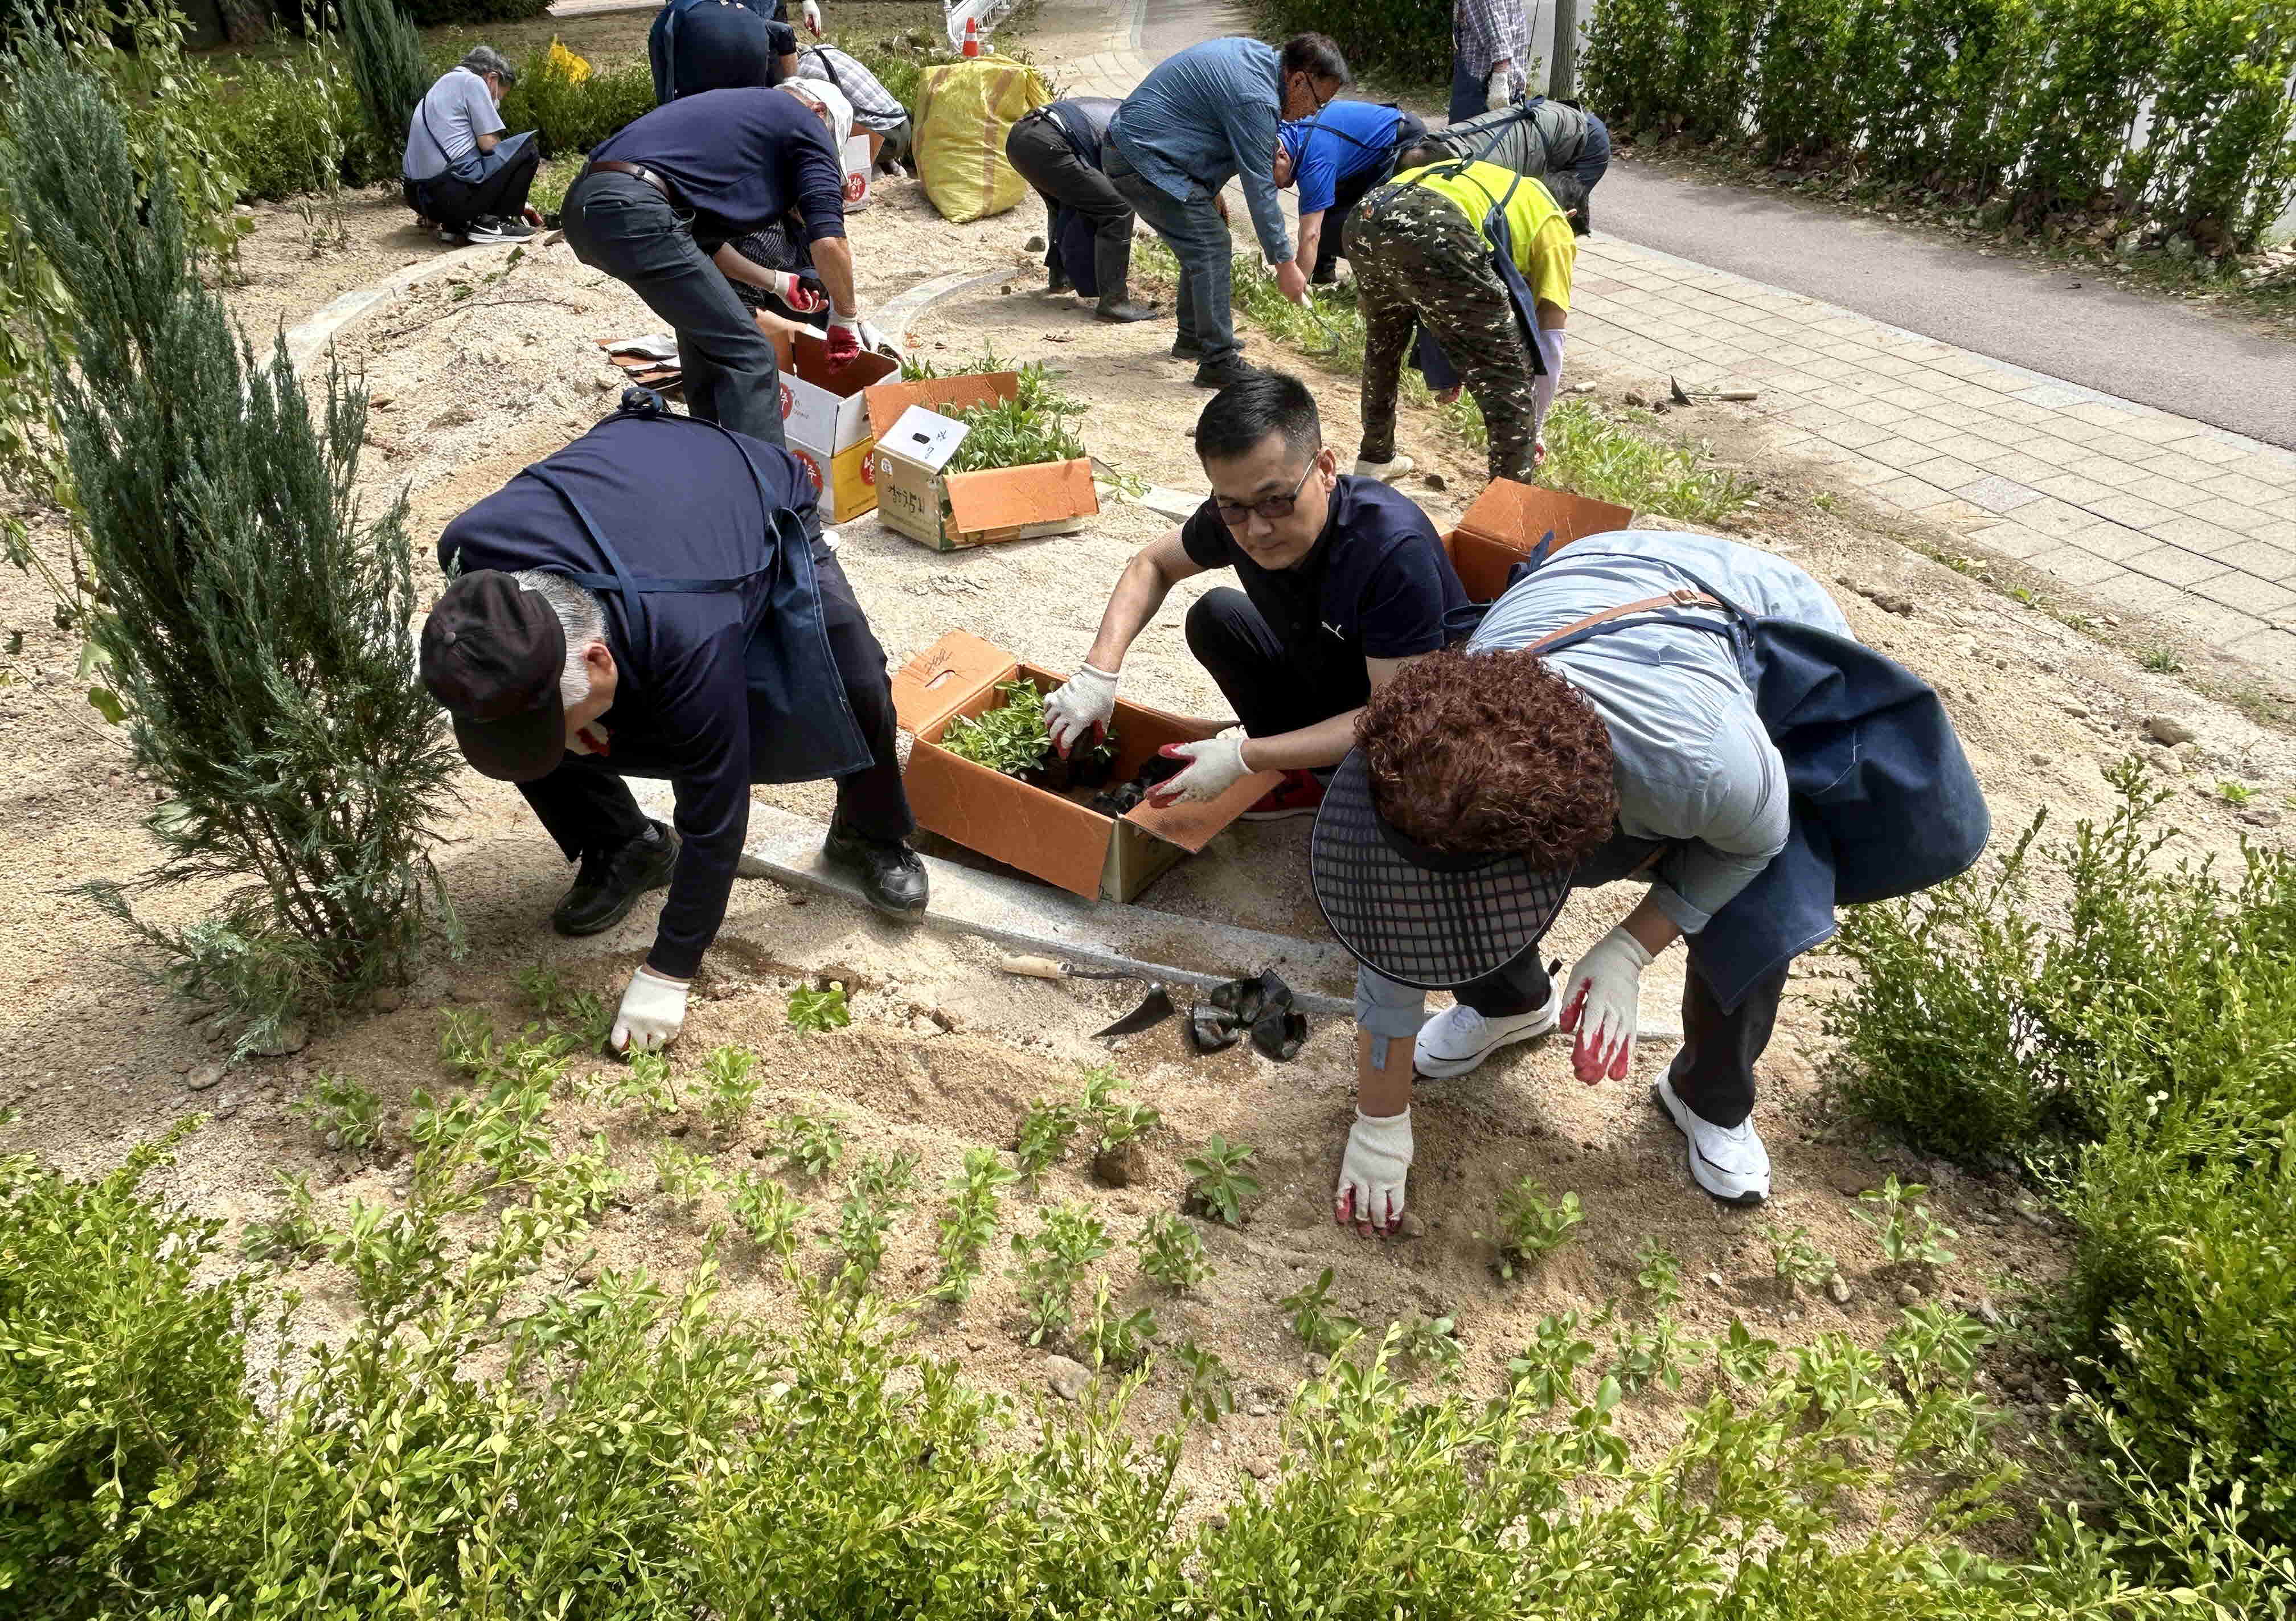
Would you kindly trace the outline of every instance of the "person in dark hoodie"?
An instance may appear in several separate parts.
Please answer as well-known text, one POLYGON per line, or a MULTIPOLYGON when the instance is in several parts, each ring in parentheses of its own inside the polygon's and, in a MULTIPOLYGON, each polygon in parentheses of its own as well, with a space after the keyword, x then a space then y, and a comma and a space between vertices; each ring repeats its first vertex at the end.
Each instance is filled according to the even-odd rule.
POLYGON ((883 654, 822 534, 811 480, 788 451, 665 409, 657 395, 632 389, 619 412, 456 517, 441 536, 438 558, 451 580, 421 635, 421 678, 453 719, 457 745, 480 773, 515 783, 578 876, 551 918, 559 933, 581 936, 613 926, 648 890, 669 886, 652 947, 627 985, 611 1034, 617 1049, 652 1049, 678 1035, 693 974, 721 926, 747 830, 751 784, 833 778, 838 805, 822 852, 827 863, 852 874, 876 910, 911 918, 927 905, 927 874, 905 841, 914 829, 896 750, 896 720, 883 654), (646 818, 623 778, 668 778, 676 798, 675 829, 646 818))

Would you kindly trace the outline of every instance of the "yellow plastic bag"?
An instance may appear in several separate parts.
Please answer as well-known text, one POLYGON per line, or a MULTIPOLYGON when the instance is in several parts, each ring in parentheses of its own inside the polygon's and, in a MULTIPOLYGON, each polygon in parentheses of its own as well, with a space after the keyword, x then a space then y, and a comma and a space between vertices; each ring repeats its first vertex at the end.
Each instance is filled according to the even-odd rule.
POLYGON ((919 174, 930 200, 945 218, 960 224, 1006 211, 1029 194, 1028 185, 1004 159, 1004 144, 1012 126, 1024 114, 1054 100, 1050 86, 1034 68, 1011 59, 990 55, 924 70, 921 80, 914 151, 919 174))

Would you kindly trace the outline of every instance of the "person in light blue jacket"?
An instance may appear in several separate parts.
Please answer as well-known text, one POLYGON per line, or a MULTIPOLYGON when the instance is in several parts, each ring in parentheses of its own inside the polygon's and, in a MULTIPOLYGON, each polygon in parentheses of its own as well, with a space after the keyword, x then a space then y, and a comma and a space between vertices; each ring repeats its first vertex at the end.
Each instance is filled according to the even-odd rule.
POLYGON ((1203 42, 1164 60, 1125 101, 1111 122, 1103 164, 1108 179, 1173 251, 1182 267, 1174 358, 1197 360, 1196 386, 1220 389, 1249 374, 1234 331, 1230 281, 1233 243, 1218 194, 1231 177, 1240 181, 1259 243, 1286 297, 1304 302, 1307 279, 1296 265, 1275 180, 1278 124, 1318 113, 1349 82, 1348 66, 1335 44, 1323 34, 1297 35, 1278 50, 1253 38, 1230 37, 1203 42))

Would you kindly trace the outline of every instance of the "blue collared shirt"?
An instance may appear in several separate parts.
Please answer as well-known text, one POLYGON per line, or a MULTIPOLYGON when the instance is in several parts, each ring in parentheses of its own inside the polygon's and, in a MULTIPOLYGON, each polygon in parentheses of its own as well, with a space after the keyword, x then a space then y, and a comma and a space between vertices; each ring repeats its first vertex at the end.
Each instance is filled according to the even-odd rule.
POLYGON ((1337 185, 1369 169, 1385 165, 1393 155, 1400 114, 1396 107, 1354 100, 1335 100, 1312 119, 1289 121, 1281 126, 1281 139, 1292 156, 1300 215, 1323 212, 1333 206, 1337 185))
POLYGON ((1270 261, 1280 264, 1293 256, 1274 178, 1274 160, 1281 103, 1278 52, 1259 40, 1238 37, 1210 40, 1178 52, 1156 67, 1122 103, 1109 134, 1137 174, 1177 200, 1218 191, 1232 176, 1241 181, 1259 243, 1270 261))

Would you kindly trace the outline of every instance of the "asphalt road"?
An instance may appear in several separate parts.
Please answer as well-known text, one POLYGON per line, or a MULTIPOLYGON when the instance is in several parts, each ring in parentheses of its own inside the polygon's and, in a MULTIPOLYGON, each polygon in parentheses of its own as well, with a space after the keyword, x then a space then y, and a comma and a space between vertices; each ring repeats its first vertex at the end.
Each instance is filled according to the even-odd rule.
MULTIPOLYGON (((1782 287, 1968 350, 2284 447, 2296 448, 2296 343, 2259 335, 2242 324, 2166 298, 2120 291, 2106 276, 2031 266, 1836 210, 1728 185, 1673 177, 1628 161, 1614 163, 1593 196, 1596 230, 1601 234, 1782 287)), ((1208 37, 1250 30, 1247 17, 1232 6, 1182 0, 1145 0, 1142 50, 1152 62, 1208 37)))

